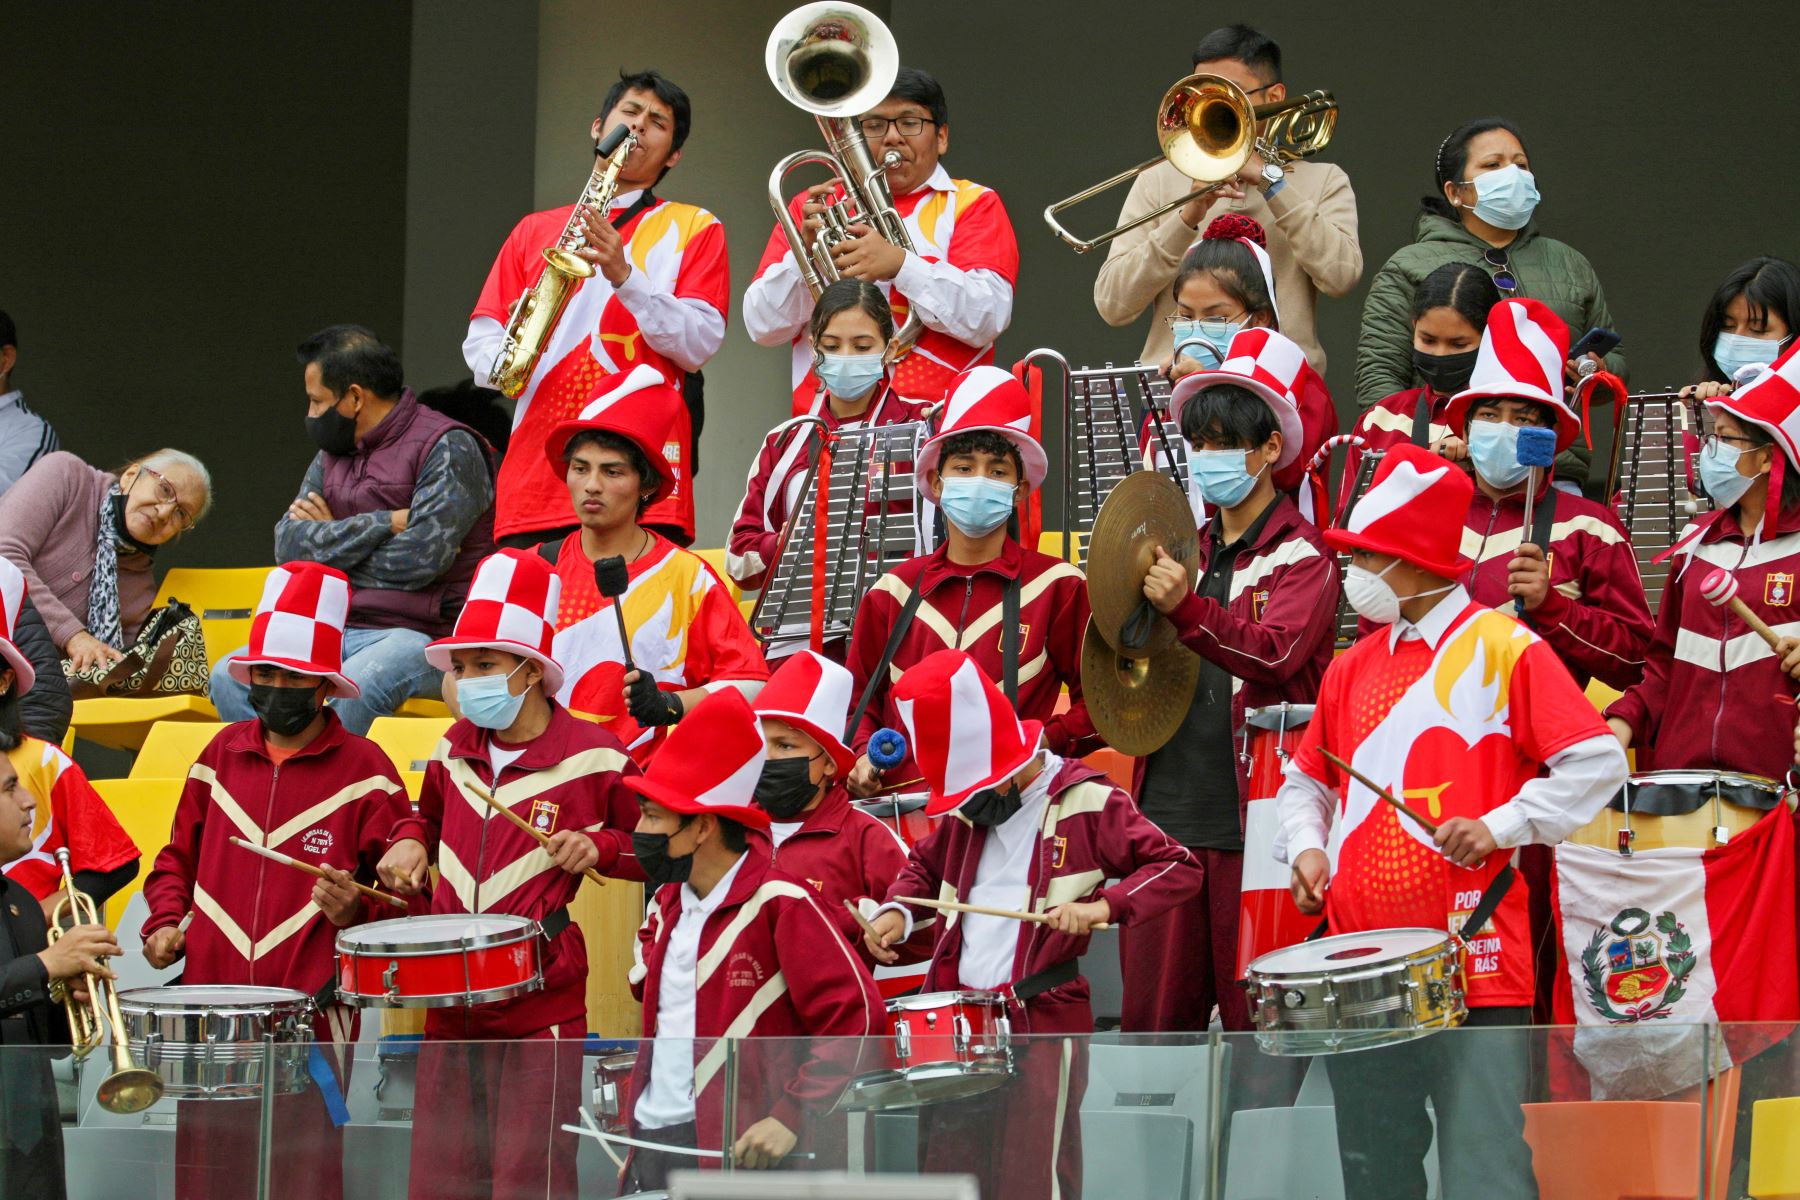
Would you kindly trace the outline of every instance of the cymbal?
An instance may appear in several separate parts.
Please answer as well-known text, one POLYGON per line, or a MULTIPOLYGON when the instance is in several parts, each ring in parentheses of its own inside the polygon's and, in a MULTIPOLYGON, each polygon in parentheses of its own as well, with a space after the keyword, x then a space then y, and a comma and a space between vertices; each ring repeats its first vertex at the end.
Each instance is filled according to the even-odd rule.
POLYGON ((1129 475, 1113 488, 1097 515, 1088 542, 1086 566, 1088 596, 1094 621, 1109 645, 1129 658, 1145 658, 1175 645, 1176 633, 1173 625, 1148 605, 1142 589, 1159 545, 1186 567, 1191 586, 1198 571, 1198 539, 1193 512, 1179 485, 1160 471, 1144 470, 1129 475), (1148 631, 1140 646, 1121 646, 1121 631, 1133 620, 1148 631))
POLYGON ((1082 647, 1080 679, 1086 704, 1097 731, 1111 747, 1126 755, 1143 756, 1163 747, 1176 733, 1194 699, 1202 660, 1178 641, 1148 658, 1130 658, 1119 655, 1107 643, 1090 618, 1082 647))

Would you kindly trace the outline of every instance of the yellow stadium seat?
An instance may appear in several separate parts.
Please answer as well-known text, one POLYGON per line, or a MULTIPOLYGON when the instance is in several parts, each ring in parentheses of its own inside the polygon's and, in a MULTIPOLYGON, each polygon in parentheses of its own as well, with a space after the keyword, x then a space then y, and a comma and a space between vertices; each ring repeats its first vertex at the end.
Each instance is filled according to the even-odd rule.
POLYGON ((218 722, 220 716, 207 698, 190 695, 147 698, 103 697, 75 701, 70 733, 75 738, 116 749, 135 750, 142 745, 151 728, 160 722, 218 722))
POLYGON ((1748 1187, 1748 1194, 1756 1200, 1800 1200, 1800 1096, 1755 1101, 1753 1105, 1748 1187))
POLYGON ((734 603, 742 600, 742 590, 728 572, 726 565, 726 552, 723 548, 692 551, 708 564, 725 584, 734 603))
POLYGON ((200 754, 225 725, 221 722, 162 721, 150 728, 129 773, 130 779, 184 779, 200 754))
POLYGON ((395 712, 394 716, 445 719, 450 718, 450 712, 446 704, 440 699, 415 697, 403 703, 395 712))
POLYGON ((368 737, 384 750, 402 775, 422 773, 436 746, 452 723, 451 718, 405 717, 378 717, 372 724, 368 737))
POLYGON ((93 779, 93 785, 140 851, 140 867, 136 879, 107 900, 105 917, 109 926, 115 927, 129 900, 140 891, 156 857, 168 843, 174 816, 184 781, 178 778, 93 779))
POLYGON ((163 579, 155 602, 160 605, 177 598, 192 608, 200 618, 206 643, 209 663, 215 663, 227 653, 247 644, 253 614, 272 566, 220 569, 172 568, 163 579))
MULTIPOLYGON (((1047 530, 1040 533, 1037 548, 1040 553, 1059 558, 1065 558, 1065 534, 1061 531, 1051 531, 1047 530)), ((1075 546, 1078 552, 1081 546, 1081 537, 1078 533, 1075 540, 1075 546)))

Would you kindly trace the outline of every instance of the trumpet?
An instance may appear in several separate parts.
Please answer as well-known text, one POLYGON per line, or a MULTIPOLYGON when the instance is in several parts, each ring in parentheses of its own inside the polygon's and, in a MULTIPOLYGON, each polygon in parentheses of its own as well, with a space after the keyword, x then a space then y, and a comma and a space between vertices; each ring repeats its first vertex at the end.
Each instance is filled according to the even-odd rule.
POLYGON ((1190 202, 1232 179, 1255 151, 1268 163, 1285 163, 1314 155, 1330 144, 1338 117, 1338 105, 1330 91, 1315 91, 1293 99, 1253 106, 1241 88, 1222 76, 1196 72, 1176 82, 1165 93, 1159 105, 1156 122, 1160 155, 1046 207, 1043 218, 1054 234, 1082 254, 1190 202), (1059 213, 1133 179, 1165 160, 1202 186, 1135 219, 1088 239, 1077 238, 1056 219, 1059 213))
MULTIPOLYGON (((915 251, 903 220, 893 205, 885 171, 899 161, 898 153, 890 150, 878 164, 854 119, 886 98, 900 69, 897 44, 882 20, 858 5, 825 0, 792 10, 777 23, 767 42, 765 61, 770 80, 785 99, 815 116, 827 147, 823 150, 801 150, 778 161, 768 183, 769 202, 812 297, 840 278, 830 248, 852 237, 849 226, 867 223, 890 243, 910 252, 915 251), (821 229, 809 243, 789 213, 784 190, 786 175, 809 163, 824 166, 835 175, 843 195, 820 214, 821 229)), ((892 363, 910 350, 925 330, 921 319, 913 310, 890 344, 885 359, 892 363)))
MULTIPOLYGON (((99 1085, 98 1102, 106 1110, 123 1114, 138 1113, 160 1100, 165 1085, 157 1073, 132 1062, 115 990, 109 979, 90 971, 84 977, 87 993, 86 1001, 77 1000, 66 981, 56 981, 50 989, 52 999, 63 1004, 68 1014, 73 1055, 77 1061, 83 1061, 105 1040, 108 1021, 112 1032, 113 1072, 99 1085)), ((64 895, 54 907, 46 938, 53 944, 76 925, 97 925, 101 923, 93 900, 75 888, 66 846, 54 852, 62 873, 64 895)))
POLYGON ((526 388, 538 362, 577 285, 595 273, 595 268, 575 253, 586 242, 582 227, 583 210, 592 208, 603 217, 616 193, 619 172, 638 140, 625 125, 617 125, 596 146, 596 164, 564 228, 554 245, 541 251, 546 264, 537 282, 523 293, 510 312, 502 346, 489 373, 488 383, 510 398, 517 398, 526 388))

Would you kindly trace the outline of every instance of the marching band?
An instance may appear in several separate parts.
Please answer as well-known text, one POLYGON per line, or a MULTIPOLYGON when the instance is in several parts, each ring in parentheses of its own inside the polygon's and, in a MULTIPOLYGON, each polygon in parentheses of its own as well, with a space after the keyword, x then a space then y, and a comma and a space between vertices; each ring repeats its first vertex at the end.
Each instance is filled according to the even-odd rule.
MULTIPOLYGON (((473 379, 516 399, 511 440, 493 481, 492 537, 425 652, 454 715, 412 804, 384 751, 342 723, 346 622, 362 586, 338 568, 297 558, 269 576, 246 649, 222 666, 252 711, 201 752, 144 887, 146 959, 184 970, 178 986, 109 995, 111 941, 84 922, 12 936, 4 1041, 55 1041, 53 993, 136 1027, 200 1011, 213 987, 307 1046, 278 1105, 273 1196, 341 1197, 343 1101, 362 1009, 424 1009, 409 1195, 575 1197, 581 1135, 617 1145, 622 1193, 659 1189, 682 1166, 825 1169, 863 1158, 845 1114, 917 1109, 920 1169, 975 1174, 985 1197, 1081 1196, 1090 935, 1117 928, 1126 1034, 1254 1033, 1268 1058, 1324 1058, 1347 1197, 1423 1197, 1434 1135, 1445 1197, 1537 1195, 1522 1109, 1532 1085, 1522 1025, 1800 1019, 1793 791, 1783 782, 1799 759, 1800 269, 1763 257, 1727 278, 1700 326, 1705 381, 1669 396, 1631 396, 1605 295, 1588 260, 1535 225, 1538 186, 1522 132, 1499 117, 1464 124, 1438 145, 1417 236, 1375 273, 1355 363, 1360 415, 1341 437, 1316 330, 1317 299, 1348 294, 1363 273, 1355 200, 1343 169, 1319 161, 1339 118, 1329 93, 1289 94, 1275 41, 1243 25, 1208 33, 1162 107, 1163 157, 1048 208, 1050 229, 1080 251, 1106 244, 1093 304, 1111 325, 1148 318, 1138 407, 1110 455, 1078 419, 1054 461, 1040 432, 1058 380, 996 358, 1013 317, 1019 246, 999 195, 949 171, 949 102, 870 13, 833 2, 796 8, 769 37, 770 78, 817 121, 827 146, 782 160, 769 179, 777 225, 741 303, 754 342, 791 348, 793 390, 748 465, 720 576, 692 546, 704 368, 726 338, 730 291, 724 227, 707 209, 660 196, 694 119, 686 92, 655 70, 620 74, 591 128, 596 167, 577 204, 524 216, 504 242, 475 303, 462 350, 473 379), (642 1006, 642 1049, 618 1069, 616 1121, 594 1125, 582 1098, 592 939, 570 912, 585 885, 621 892, 646 884, 626 985, 642 1006), (1680 1009, 1636 913, 1687 921, 1653 848, 1752 862, 1770 922, 1712 921, 1705 1009, 1680 1009), (1082 241, 1057 214, 1129 178, 1117 229, 1082 241), (1625 448, 1603 494, 1583 494, 1593 429, 1609 412, 1625 448), (1058 484, 1093 507, 1039 547, 1042 490, 1058 484), (1724 967, 1753 938, 1758 987, 1724 967), (785 176, 807 165, 833 177, 790 194, 785 176), (1492 1029, 1484 1041, 1424 1036, 1458 1024, 1492 1029), (1638 505, 1670 514, 1660 539, 1637 519, 1638 505), (763 595, 748 621, 733 586, 763 595), (728 1040, 753 1047, 725 1072, 728 1040)), ((257 1109, 165 1075, 179 1103, 179 1196, 237 1195, 256 1173, 257 1109)), ((13 644, 26 582, 0 557, 0 741, 54 755, 16 727, 33 672, 13 644)), ((55 801, 81 882, 100 888, 132 857, 109 821, 55 801)), ((1588 1060, 1595 1091, 1629 1085, 1588 1060)))

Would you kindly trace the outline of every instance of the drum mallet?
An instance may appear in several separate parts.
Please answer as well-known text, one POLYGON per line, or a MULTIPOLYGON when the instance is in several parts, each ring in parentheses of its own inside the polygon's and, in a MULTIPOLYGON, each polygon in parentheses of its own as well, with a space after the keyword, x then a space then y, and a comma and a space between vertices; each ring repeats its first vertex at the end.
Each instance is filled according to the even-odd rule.
MULTIPOLYGON (((470 784, 469 787, 496 812, 518 828, 533 838, 548 852, 550 837, 535 828, 498 801, 492 793, 478 785, 470 784)), ((604 886, 606 880, 591 868, 587 868, 581 873, 597 885, 604 886)))
MULTIPOLYGON (((296 859, 282 852, 267 848, 232 835, 229 840, 232 844, 276 862, 319 878, 327 878, 326 872, 318 866, 296 859)), ((351 886, 362 895, 403 909, 407 908, 407 901, 400 897, 352 881, 351 886)))
POLYGON ((883 727, 874 733, 866 747, 866 752, 871 765, 879 772, 884 772, 900 765, 906 758, 908 747, 905 737, 898 730, 883 727))
POLYGON ((599 594, 611 600, 621 640, 623 663, 627 674, 636 669, 632 661, 630 637, 622 610, 622 598, 630 585, 628 566, 624 557, 616 555, 594 561, 593 570, 596 587, 599 594))
POLYGON ((1321 747, 1321 755, 1369 789, 1399 812, 1413 820, 1429 835, 1435 836, 1439 826, 1409 807, 1389 792, 1361 773, 1340 757, 1321 747))
MULTIPOLYGON (((1539 486, 1540 470, 1552 468, 1555 461, 1557 437, 1555 430, 1541 427, 1524 427, 1519 429, 1516 447, 1518 463, 1528 468, 1521 541, 1531 536, 1534 522, 1534 509, 1539 486)), ((1524 597, 1515 599, 1515 613, 1522 617, 1526 610, 1524 597)), ((1539 547, 1548 561, 1549 547, 1539 547)))
POLYGON ((1767 642, 1778 655, 1781 651, 1780 636, 1738 597, 1739 584, 1734 575, 1721 568, 1714 568, 1701 582, 1701 596, 1714 606, 1727 607, 1767 642))

